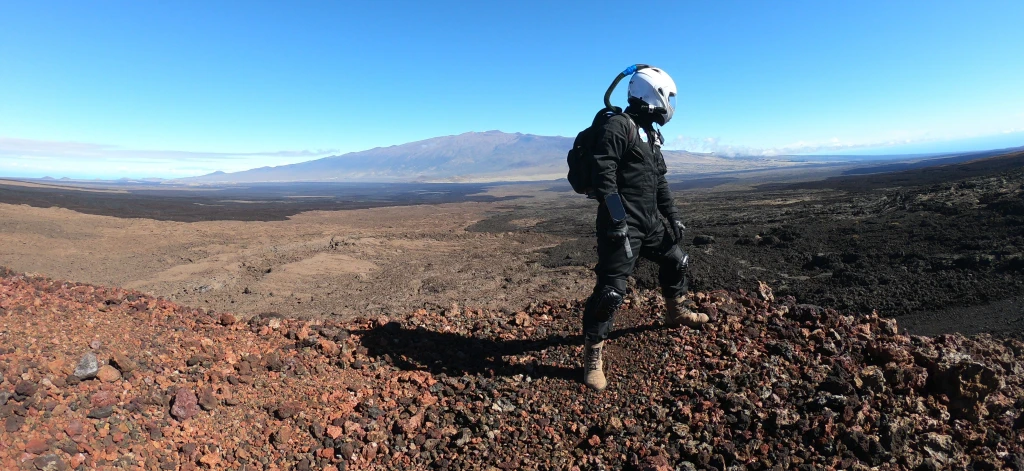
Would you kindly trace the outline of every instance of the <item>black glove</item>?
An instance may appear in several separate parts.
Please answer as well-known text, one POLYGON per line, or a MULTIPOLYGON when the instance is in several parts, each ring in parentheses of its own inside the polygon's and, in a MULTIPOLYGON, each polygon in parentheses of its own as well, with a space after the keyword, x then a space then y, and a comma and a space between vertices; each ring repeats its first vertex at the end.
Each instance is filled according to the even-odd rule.
POLYGON ((668 227, 672 234, 676 243, 682 242, 685 232, 686 228, 684 224, 676 218, 672 217, 673 218, 668 218, 668 227))
POLYGON ((615 223, 612 227, 608 229, 607 236, 611 239, 616 241, 626 239, 628 236, 628 226, 625 220, 615 223))

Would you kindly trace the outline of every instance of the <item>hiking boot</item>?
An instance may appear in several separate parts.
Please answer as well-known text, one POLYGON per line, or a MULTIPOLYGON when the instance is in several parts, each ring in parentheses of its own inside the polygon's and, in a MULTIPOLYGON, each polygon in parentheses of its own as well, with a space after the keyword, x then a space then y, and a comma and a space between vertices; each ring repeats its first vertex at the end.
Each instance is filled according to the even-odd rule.
POLYGON ((607 381, 603 371, 603 362, 602 355, 605 342, 604 341, 593 343, 589 341, 585 341, 584 358, 584 383, 589 387, 595 390, 600 391, 605 389, 607 385, 607 381))
POLYGON ((709 321, 709 317, 703 313, 696 312, 697 305, 690 299, 683 297, 671 298, 666 300, 666 306, 667 310, 665 323, 667 327, 674 328, 684 325, 693 328, 697 328, 709 321))

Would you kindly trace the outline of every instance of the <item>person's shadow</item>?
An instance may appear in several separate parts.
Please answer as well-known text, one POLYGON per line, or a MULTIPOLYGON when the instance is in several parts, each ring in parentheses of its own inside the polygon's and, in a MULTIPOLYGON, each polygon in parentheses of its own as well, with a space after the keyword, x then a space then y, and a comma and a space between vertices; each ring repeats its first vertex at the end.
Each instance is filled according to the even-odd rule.
MULTIPOLYGON (((397 368, 406 371, 427 371, 435 375, 443 373, 449 376, 476 375, 487 377, 524 375, 538 378, 542 377, 575 380, 583 376, 579 359, 568 356, 569 365, 550 365, 535 361, 515 364, 508 362, 504 357, 542 351, 555 346, 582 345, 582 334, 553 334, 545 338, 504 340, 430 330, 422 327, 410 329, 404 328, 396 321, 375 328, 351 332, 359 335, 362 346, 366 348, 368 356, 383 359, 397 368)), ((609 339, 613 339, 659 328, 651 324, 613 331, 609 339)))

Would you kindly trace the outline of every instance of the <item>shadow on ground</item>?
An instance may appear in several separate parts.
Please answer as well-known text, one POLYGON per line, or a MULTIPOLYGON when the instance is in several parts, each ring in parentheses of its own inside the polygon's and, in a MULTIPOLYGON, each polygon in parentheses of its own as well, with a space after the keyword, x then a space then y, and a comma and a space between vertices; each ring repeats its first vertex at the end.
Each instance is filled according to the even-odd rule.
MULTIPOLYGON (((463 334, 430 330, 422 327, 411 329, 404 328, 396 321, 375 328, 351 332, 360 336, 362 346, 368 350, 367 355, 381 359, 399 369, 407 371, 428 371, 435 375, 444 374, 450 376, 475 375, 487 377, 525 375, 537 378, 576 380, 583 376, 578 360, 567 366, 554 365, 535 362, 523 363, 512 363, 506 358, 533 353, 540 353, 547 349, 583 345, 582 335, 555 334, 539 339, 520 339, 506 340, 476 337, 471 334, 463 334)), ((614 331, 610 336, 612 340, 660 328, 654 325, 643 325, 614 331)), ((576 355, 559 355, 570 358, 576 355)))

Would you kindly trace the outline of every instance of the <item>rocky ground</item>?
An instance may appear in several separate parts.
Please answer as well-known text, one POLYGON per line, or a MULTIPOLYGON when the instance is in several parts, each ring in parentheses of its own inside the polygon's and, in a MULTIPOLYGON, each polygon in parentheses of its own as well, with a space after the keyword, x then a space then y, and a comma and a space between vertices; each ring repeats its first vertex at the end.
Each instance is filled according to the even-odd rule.
MULTIPOLYGON (((419 308, 440 309, 454 302, 512 313, 537 300, 586 297, 593 285, 595 203, 569 191, 567 184, 505 185, 431 196, 427 191, 420 201, 403 189, 378 188, 374 194, 347 189, 327 200, 330 188, 278 188, 275 199, 252 188, 131 193, 124 189, 25 188, 0 180, 0 264, 20 272, 101 285, 131 288, 186 305, 237 313, 243 318, 274 312, 290 317, 348 319, 358 316, 400 316, 419 308), (471 201, 412 205, 461 198, 471 201)), ((756 289, 758 280, 771 284, 778 294, 851 313, 896 317, 912 333, 926 335, 958 332, 1024 337, 1024 152, 999 157, 872 175, 855 175, 797 183, 754 184, 753 179, 705 179, 674 184, 677 203, 690 230, 684 247, 691 255, 692 288, 698 291, 756 289)), ((636 288, 655 288, 656 266, 642 261, 636 272, 636 288)))
POLYGON ((394 317, 315 320, 259 316, 243 321, 231 313, 189 308, 137 292, 23 275, 4 270, 0 279, 0 459, 1 469, 563 469, 1024 469, 1024 343, 1011 338, 906 335, 893 320, 872 315, 853 316, 773 295, 767 284, 752 292, 696 292, 695 299, 716 321, 704 330, 660 328, 663 301, 649 291, 636 290, 623 310, 608 356, 611 387, 602 393, 589 392, 580 383, 579 299, 539 302, 514 314, 455 305, 442 310, 421 310, 394 317))
POLYGON ((540 189, 490 189, 489 202, 276 214, 265 222, 248 201, 238 202, 223 222, 211 208, 200 222, 167 221, 167 214, 190 214, 193 199, 154 198, 159 207, 124 207, 82 191, 40 191, 32 207, 0 201, 0 266, 0 315, 0 469, 1020 469, 1024 469, 1024 264, 1024 153, 994 159, 905 172, 741 189, 730 186, 679 192, 676 199, 687 219, 695 299, 716 321, 703 331, 659 328, 664 303, 653 289, 654 266, 641 264, 608 353, 610 388, 599 395, 581 387, 579 308, 593 281, 593 204, 578 196, 540 189), (60 209, 71 198, 102 215, 60 209))
MULTIPOLYGON (((858 175, 797 184, 770 184, 754 190, 677 193, 677 203, 690 229, 685 247, 691 256, 692 288, 699 290, 728 289, 754 289, 760 280, 772 284, 778 294, 852 313, 878 313, 897 318, 914 333, 931 335, 956 332, 967 334, 987 332, 1024 338, 1024 152, 961 164, 877 175, 858 175)), ((593 266, 595 261, 592 220, 565 216, 541 227, 569 239, 548 251, 544 266, 593 266), (572 238, 573 232, 588 236, 572 238)), ((637 270, 637 287, 654 288, 658 267, 642 261, 637 270)))

